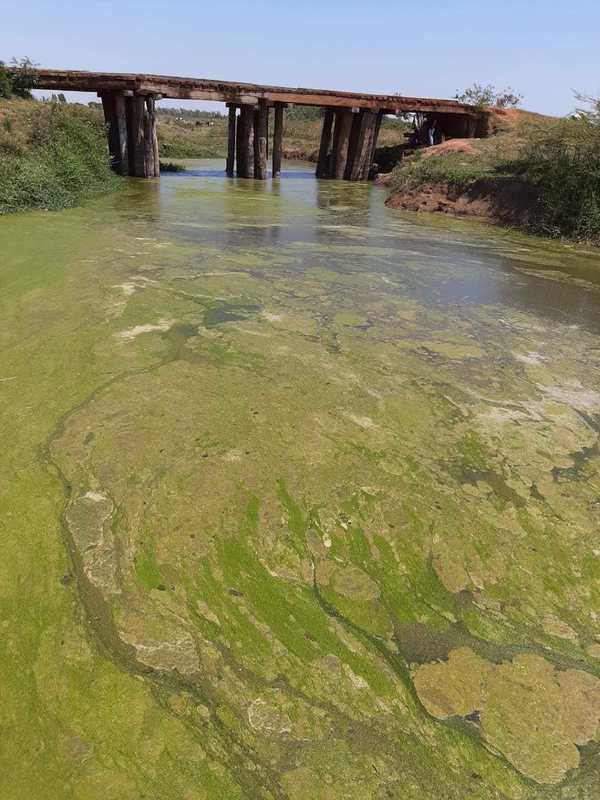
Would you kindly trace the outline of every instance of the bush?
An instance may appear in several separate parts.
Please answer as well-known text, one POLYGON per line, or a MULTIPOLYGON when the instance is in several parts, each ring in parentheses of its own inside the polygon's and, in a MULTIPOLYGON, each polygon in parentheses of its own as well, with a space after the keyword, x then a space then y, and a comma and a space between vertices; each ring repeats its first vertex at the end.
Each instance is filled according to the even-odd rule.
POLYGON ((596 113, 587 113, 574 118, 559 121, 549 126, 539 126, 530 130, 526 138, 520 156, 511 164, 514 173, 537 188, 538 206, 533 210, 532 225, 537 232, 552 236, 566 236, 583 240, 600 242, 600 126, 596 113))
POLYGON ((453 193, 459 193, 464 191, 477 180, 494 174, 496 168, 493 164, 481 159, 467 158, 461 154, 455 154, 439 156, 423 157, 417 154, 404 162, 394 170, 391 185, 393 190, 397 191, 420 188, 425 185, 436 185, 445 184, 453 193))
POLYGON ((0 214, 31 208, 58 209, 73 205, 94 194, 119 187, 119 180, 110 169, 104 125, 99 115, 83 107, 51 103, 30 102, 25 104, 9 102, 3 111, 3 124, 0 130, 0 214))
POLYGON ((12 85, 11 80, 9 74, 6 69, 3 61, 0 61, 0 97, 7 98, 12 95, 12 85))
POLYGON ((11 70, 7 70, 4 62, 0 61, 0 97, 8 98, 14 96, 31 99, 31 90, 35 87, 38 75, 37 74, 36 65, 28 58, 23 58, 19 60, 13 58, 11 61, 11 70))
POLYGON ((457 92, 455 99, 463 103, 473 105, 479 108, 491 107, 504 108, 514 108, 518 106, 523 99, 522 95, 516 92, 510 87, 498 91, 493 84, 483 85, 475 82, 472 86, 461 92, 457 92))
POLYGON ((12 58, 11 65, 13 69, 11 73, 12 93, 17 96, 23 98, 31 98, 31 91, 36 85, 38 75, 35 63, 26 57, 19 60, 12 58))

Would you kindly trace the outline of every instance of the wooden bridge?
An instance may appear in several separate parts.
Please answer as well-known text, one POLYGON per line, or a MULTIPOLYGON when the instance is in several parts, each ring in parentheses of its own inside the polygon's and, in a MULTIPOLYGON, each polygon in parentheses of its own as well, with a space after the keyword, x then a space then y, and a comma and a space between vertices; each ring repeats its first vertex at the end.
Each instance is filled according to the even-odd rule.
POLYGON ((316 171, 317 177, 357 181, 368 179, 382 119, 385 114, 420 113, 446 135, 466 137, 480 135, 483 114, 474 107, 451 100, 306 89, 145 74, 124 74, 40 69, 36 88, 52 90, 96 92, 102 101, 108 132, 109 148, 114 168, 122 174, 143 178, 157 177, 160 173, 156 124, 155 101, 163 98, 222 101, 229 107, 227 175, 264 180, 268 175, 269 115, 273 108, 272 175, 277 176, 281 170, 284 110, 289 105, 316 106, 324 109, 319 154, 316 171))

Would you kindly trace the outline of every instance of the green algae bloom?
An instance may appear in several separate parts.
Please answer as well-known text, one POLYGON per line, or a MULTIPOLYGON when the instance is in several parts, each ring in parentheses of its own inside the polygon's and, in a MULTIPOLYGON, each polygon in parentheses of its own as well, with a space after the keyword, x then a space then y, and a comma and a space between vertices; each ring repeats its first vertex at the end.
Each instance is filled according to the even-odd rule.
POLYGON ((263 185, 200 174, 178 173, 59 214, 35 213, 0 220, 0 389, 4 435, 0 476, 2 624, 2 798, 68 800, 285 800, 591 799, 597 797, 600 705, 600 461, 597 454, 600 413, 600 260, 597 255, 473 225, 412 217, 389 210, 374 186, 315 181, 299 171, 263 185))

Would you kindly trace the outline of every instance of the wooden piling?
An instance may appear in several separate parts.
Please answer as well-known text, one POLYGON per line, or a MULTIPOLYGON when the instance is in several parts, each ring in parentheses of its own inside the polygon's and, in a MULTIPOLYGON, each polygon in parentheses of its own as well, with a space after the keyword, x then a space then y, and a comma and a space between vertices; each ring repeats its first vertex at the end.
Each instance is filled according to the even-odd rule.
POLYGON ((334 114, 333 110, 328 108, 325 111, 323 118, 321 137, 316 173, 316 178, 325 178, 330 176, 330 161, 329 152, 334 118, 334 114))
POLYGON ((243 105, 240 108, 240 113, 237 125, 236 148, 236 162, 237 176, 243 178, 250 178, 250 139, 252 131, 253 119, 253 106, 243 105))
POLYGON ((383 118, 383 113, 381 110, 377 112, 375 124, 373 132, 372 142, 371 153, 369 160, 367 174, 365 178, 367 180, 369 179, 370 175, 371 168, 375 161, 375 152, 377 147, 377 143, 380 130, 383 118))
POLYGON ((155 102, 152 96, 145 97, 144 122, 145 170, 145 178, 153 178, 159 171, 159 163, 156 163, 157 155, 155 152, 155 102))
POLYGON ((137 95, 126 98, 126 110, 128 137, 129 161, 129 174, 134 177, 138 177, 143 178, 147 177, 146 168, 145 125, 144 126, 145 108, 145 101, 143 96, 137 95))
POLYGON ((266 105, 261 104, 254 110, 254 140, 253 144, 254 154, 254 179, 264 180, 267 176, 267 150, 268 120, 269 110, 266 105))
POLYGON ((341 110, 336 112, 336 116, 334 136, 333 169, 333 177, 337 179, 343 179, 345 172, 348 154, 349 140, 353 117, 352 111, 341 110))
POLYGON ((370 171, 373 148, 373 144, 375 136, 375 129, 377 122, 377 114, 367 110, 364 114, 362 147, 359 160, 357 166, 354 180, 367 180, 370 171))
POLYGON ((123 96, 111 92, 101 94, 104 116, 107 127, 107 135, 112 168, 120 174, 127 175, 129 171, 128 161, 127 128, 125 117, 125 105, 123 96))
POLYGON ((228 131, 228 146, 226 166, 226 174, 231 177, 234 175, 235 160, 236 138, 237 114, 237 106, 231 103, 229 106, 228 131))
POLYGON ((284 107, 281 103, 276 103, 274 109, 274 127, 272 151, 272 174, 273 178, 279 176, 281 170, 283 143, 283 133, 284 107))
POLYGON ((122 175, 129 175, 129 156, 125 97, 119 93, 114 96, 114 109, 118 140, 118 153, 117 162, 114 168, 122 175))
POLYGON ((156 118, 156 114, 155 109, 153 112, 152 135, 154 155, 154 164, 155 168, 154 175, 156 177, 160 177, 160 164, 159 147, 157 131, 156 118))
POLYGON ((353 114, 352 124, 350 134, 346 167, 344 177, 347 180, 357 180, 356 173, 363 143, 364 133, 364 121, 365 119, 363 110, 353 114))
POLYGON ((118 132, 116 127, 115 112, 115 97, 114 93, 104 93, 100 95, 102 104, 107 134, 109 152, 111 159, 111 165, 115 170, 118 157, 118 143, 117 138, 118 132))

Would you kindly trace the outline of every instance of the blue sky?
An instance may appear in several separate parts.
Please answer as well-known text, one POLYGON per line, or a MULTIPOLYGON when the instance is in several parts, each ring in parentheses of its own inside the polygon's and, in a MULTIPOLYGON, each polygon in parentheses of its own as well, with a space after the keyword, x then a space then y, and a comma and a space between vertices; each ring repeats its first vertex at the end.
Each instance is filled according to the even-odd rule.
POLYGON ((159 73, 322 88, 447 97, 475 81, 513 87, 525 95, 524 107, 545 113, 565 114, 574 108, 573 90, 600 96, 600 2, 589 0, 545 0, 490 2, 469 0, 416 2, 337 0, 282 2, 267 0, 206 2, 195 0, 30 0, 25 4, 4 3, 0 33, 0 59, 27 55, 46 67, 159 73))

